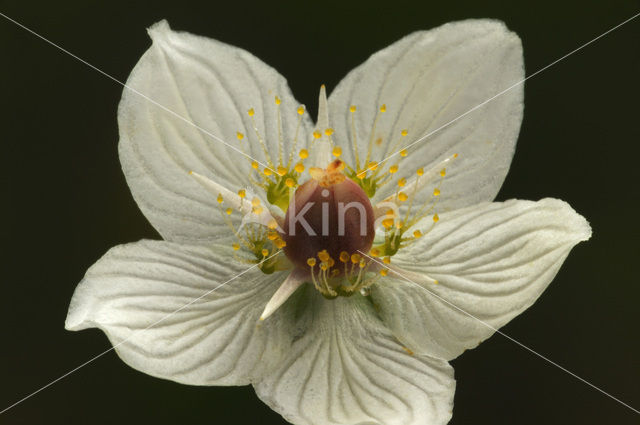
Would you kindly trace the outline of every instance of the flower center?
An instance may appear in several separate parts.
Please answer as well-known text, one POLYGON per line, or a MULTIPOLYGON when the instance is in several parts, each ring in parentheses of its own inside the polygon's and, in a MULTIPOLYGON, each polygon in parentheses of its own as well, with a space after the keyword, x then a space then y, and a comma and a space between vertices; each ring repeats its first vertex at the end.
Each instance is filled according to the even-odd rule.
POLYGON ((358 275, 362 275, 360 260, 359 252, 369 252, 374 238, 374 212, 368 197, 361 187, 342 173, 346 165, 337 158, 326 169, 314 168, 309 169, 312 178, 297 188, 289 206, 284 220, 282 238, 286 243, 284 251, 289 260, 297 266, 303 268, 310 268, 312 278, 323 294, 330 296, 337 296, 336 287, 344 288, 344 279, 351 281, 347 288, 359 281, 358 275))

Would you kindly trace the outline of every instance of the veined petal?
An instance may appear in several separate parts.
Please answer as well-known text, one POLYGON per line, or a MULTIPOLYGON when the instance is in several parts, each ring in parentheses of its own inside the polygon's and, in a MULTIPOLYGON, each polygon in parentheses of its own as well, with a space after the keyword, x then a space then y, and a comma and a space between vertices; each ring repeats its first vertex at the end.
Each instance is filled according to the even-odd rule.
MULTIPOLYGON (((348 75, 331 94, 329 100, 330 121, 335 128, 334 140, 343 146, 343 157, 349 164, 354 162, 353 149, 345 149, 356 140, 362 169, 369 145, 372 151, 371 160, 380 161, 422 137, 446 125, 524 78, 523 58, 520 39, 499 21, 485 20, 468 20, 447 24, 429 31, 416 32, 375 54, 348 75), (349 112, 352 105, 356 112, 349 112)), ((460 156, 451 167, 442 186, 443 197, 438 210, 446 211, 494 199, 509 168, 521 122, 523 107, 523 86, 519 85, 410 147, 406 158, 396 155, 377 168, 386 168, 399 163, 398 177, 411 177, 418 168, 430 169, 457 152, 460 156)), ((379 201, 392 194, 396 187, 389 183, 376 193, 375 201, 379 201)), ((418 202, 431 194, 431 187, 418 194, 418 202)))
POLYGON ((551 281, 573 246, 590 238, 591 230, 586 220, 564 202, 556 199, 544 199, 537 202, 513 200, 502 203, 485 203, 452 213, 442 215, 437 225, 413 245, 401 250, 393 258, 392 263, 398 270, 398 274, 392 273, 373 287, 371 295, 386 325, 392 329, 397 338, 414 351, 450 360, 456 357, 466 349, 473 348, 499 328, 533 304, 551 281))
POLYGON ((250 186, 251 159, 237 152, 241 151, 267 166, 271 165, 265 151, 276 166, 280 155, 287 156, 296 139, 297 146, 304 147, 312 125, 307 114, 301 116, 297 112, 298 104, 291 94, 285 79, 274 70, 246 51, 207 38, 170 30, 165 20, 149 29, 153 44, 134 68, 127 82, 128 89, 124 90, 118 113, 120 133, 119 151, 124 172, 135 199, 145 215, 164 238, 171 241, 201 242, 213 239, 219 234, 221 218, 213 210, 216 200, 187 174, 191 170, 210 173, 225 187, 250 186))
POLYGON ((105 332, 121 358, 132 367, 154 376, 194 385, 245 385, 260 377, 266 370, 275 365, 287 350, 290 342, 286 306, 281 307, 268 321, 258 326, 258 319, 263 308, 285 277, 281 272, 266 276, 257 269, 229 260, 232 256, 231 249, 224 246, 203 247, 178 245, 173 243, 156 241, 142 241, 115 247, 90 268, 73 295, 65 325, 70 331, 96 327, 105 332))
POLYGON ((307 285, 299 300, 300 317, 297 324, 299 333, 285 360, 275 369, 254 386, 259 397, 287 420, 298 425, 375 425, 434 425, 447 423, 451 416, 455 383, 451 366, 445 361, 426 356, 413 355, 402 347, 380 321, 368 300, 359 295, 328 301, 307 285))

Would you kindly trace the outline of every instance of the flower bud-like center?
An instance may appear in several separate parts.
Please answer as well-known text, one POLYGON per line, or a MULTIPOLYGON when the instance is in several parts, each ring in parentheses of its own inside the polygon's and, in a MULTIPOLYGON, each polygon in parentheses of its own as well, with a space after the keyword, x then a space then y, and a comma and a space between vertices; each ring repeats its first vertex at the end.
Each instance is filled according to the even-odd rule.
MULTIPOLYGON (((311 179, 297 188, 287 210, 283 226, 283 238, 286 243, 284 250, 288 258, 299 267, 308 268, 310 259, 315 259, 331 268, 343 256, 356 254, 360 251, 369 252, 374 238, 374 213, 369 198, 360 186, 343 174, 344 164, 341 160, 335 160, 324 170, 317 168, 310 168, 311 179)), ((336 268, 336 274, 340 273, 340 268, 336 268)))

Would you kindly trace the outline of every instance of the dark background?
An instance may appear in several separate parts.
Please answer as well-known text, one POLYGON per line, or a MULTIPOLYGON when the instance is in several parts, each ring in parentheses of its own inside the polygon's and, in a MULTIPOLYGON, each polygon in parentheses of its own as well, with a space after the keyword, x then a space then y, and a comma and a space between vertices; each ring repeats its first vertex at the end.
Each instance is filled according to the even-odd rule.
MULTIPOLYGON (((111 346, 99 330, 65 332, 63 325, 71 294, 87 268, 113 245, 158 236, 138 210, 127 187, 118 162, 116 113, 122 87, 0 17, 0 103, 2 226, 0 336, 0 411, 111 346)), ((524 122, 512 168, 497 199, 557 197, 567 201, 592 223, 594 238, 574 249, 549 289, 533 307, 505 327, 503 331, 636 408, 640 408, 640 283, 636 267, 640 258, 639 189, 640 17, 526 82, 524 122)), ((144 28, 165 17, 174 28, 212 37, 249 50, 287 76, 296 97, 315 114, 318 87, 324 82, 330 90, 351 69, 377 50, 415 30, 427 29, 455 19, 492 17, 504 20, 523 40, 528 75, 640 11, 639 1, 501 2, 480 1, 364 2, 208 2, 198 5, 180 1, 156 1, 145 4, 120 1, 96 2, 86 1, 0 1, 0 10, 123 82, 150 42, 144 28)), ((251 387, 189 387, 153 378, 128 368, 112 351, 0 416, 1 424, 249 424, 285 424, 284 420, 256 398, 251 387)), ((458 383, 452 424, 638 424, 640 416, 498 335, 454 361, 458 383)))

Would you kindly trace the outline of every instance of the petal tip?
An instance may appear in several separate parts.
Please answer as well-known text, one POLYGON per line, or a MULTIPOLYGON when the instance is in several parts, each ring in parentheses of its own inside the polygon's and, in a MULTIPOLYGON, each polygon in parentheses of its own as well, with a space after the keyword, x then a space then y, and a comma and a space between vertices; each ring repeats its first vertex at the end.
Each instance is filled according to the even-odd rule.
POLYGON ((171 32, 170 26, 167 20, 163 18, 163 20, 157 22, 150 26, 147 30, 147 32, 151 38, 154 41, 171 32))

